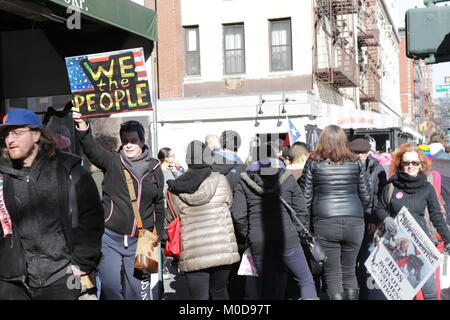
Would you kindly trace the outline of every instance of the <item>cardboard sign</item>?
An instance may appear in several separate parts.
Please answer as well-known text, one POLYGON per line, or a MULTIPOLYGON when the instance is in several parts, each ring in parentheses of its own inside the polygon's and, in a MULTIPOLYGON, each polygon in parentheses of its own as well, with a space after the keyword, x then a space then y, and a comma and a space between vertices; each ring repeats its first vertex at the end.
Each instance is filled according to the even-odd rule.
POLYGON ((79 109, 83 117, 95 117, 106 116, 115 113, 148 110, 152 109, 151 105, 149 84, 145 67, 145 60, 142 48, 138 48, 83 56, 69 57, 65 59, 71 87, 71 90, 74 97, 74 106, 79 109))
POLYGON ((408 211, 406 207, 403 207, 395 218, 398 228, 397 233, 393 236, 383 235, 376 245, 365 263, 367 269, 375 281, 386 297, 390 300, 411 300, 433 274, 438 266, 442 262, 443 258, 435 246, 408 211))

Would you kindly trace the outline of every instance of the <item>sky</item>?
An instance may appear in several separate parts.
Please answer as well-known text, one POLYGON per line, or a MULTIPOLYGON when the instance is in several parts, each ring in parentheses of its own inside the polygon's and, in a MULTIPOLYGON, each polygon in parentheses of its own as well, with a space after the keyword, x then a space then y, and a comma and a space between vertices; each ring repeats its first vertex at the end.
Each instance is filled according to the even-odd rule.
MULTIPOLYGON (((398 16, 397 23, 398 23, 397 27, 405 27, 405 14, 406 10, 416 7, 420 8, 426 6, 423 4, 423 0, 397 0, 397 8, 398 16)), ((446 63, 433 64, 433 89, 437 85, 444 83, 444 77, 449 76, 450 78, 450 62, 444 62, 446 63)), ((434 90, 433 97, 436 98, 440 96, 445 95, 445 93, 436 93, 434 90)), ((443 5, 442 3, 438 5, 443 5)))

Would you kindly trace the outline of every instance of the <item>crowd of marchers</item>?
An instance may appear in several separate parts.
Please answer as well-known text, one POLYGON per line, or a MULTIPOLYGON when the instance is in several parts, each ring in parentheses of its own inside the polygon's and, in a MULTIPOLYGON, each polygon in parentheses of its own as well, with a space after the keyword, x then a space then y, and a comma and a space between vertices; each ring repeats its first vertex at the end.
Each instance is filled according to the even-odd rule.
MULTIPOLYGON (((242 142, 238 131, 226 130, 219 135, 211 134, 188 143, 184 160, 188 167, 183 168, 170 147, 161 148, 155 158, 146 143, 144 126, 134 119, 120 124, 120 143, 112 137, 94 137, 90 123, 74 108, 71 112, 75 129, 75 138, 87 160, 64 150, 71 141, 44 126, 36 114, 24 108, 9 111, 0 127, 2 153, 0 164, 0 261, 9 261, 0 265, 0 299, 38 300, 59 299, 142 300, 163 298, 152 295, 150 273, 135 267, 135 257, 141 228, 158 233, 162 251, 169 240, 165 227, 174 220, 168 209, 177 211, 180 220, 179 241, 181 248, 179 256, 163 257, 164 273, 176 273, 192 300, 275 300, 292 299, 315 300, 325 299, 336 300, 384 299, 383 293, 373 285, 364 264, 374 246, 373 240, 376 229, 392 235, 398 231, 394 216, 405 206, 416 221, 442 251, 450 251, 450 235, 445 213, 447 207, 440 189, 445 189, 440 172, 432 169, 434 159, 450 160, 448 145, 440 136, 431 137, 430 145, 403 144, 391 153, 377 153, 369 141, 361 138, 350 140, 339 126, 331 125, 324 128, 314 149, 302 141, 285 146, 282 140, 259 142, 243 161, 237 154, 242 142), (326 252, 327 259, 320 273, 313 272, 305 253, 296 219, 309 229, 326 252), (255 275, 240 275, 238 271, 243 256, 255 263, 255 275), (284 203, 293 208, 293 214, 284 203)), ((441 296, 438 275, 434 274, 421 286, 421 299, 437 300, 441 296)), ((399 241, 396 252, 401 256, 404 242, 399 241)))

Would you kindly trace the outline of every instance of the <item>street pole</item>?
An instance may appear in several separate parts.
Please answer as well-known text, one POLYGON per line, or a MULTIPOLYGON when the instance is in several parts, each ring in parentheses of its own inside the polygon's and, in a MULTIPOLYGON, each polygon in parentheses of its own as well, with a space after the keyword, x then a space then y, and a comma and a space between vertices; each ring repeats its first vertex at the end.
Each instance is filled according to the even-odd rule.
POLYGON ((156 48, 154 48, 151 57, 151 68, 152 76, 153 106, 153 142, 153 155, 156 159, 158 152, 158 130, 157 126, 158 102, 157 103, 158 97, 158 90, 157 63, 156 48))

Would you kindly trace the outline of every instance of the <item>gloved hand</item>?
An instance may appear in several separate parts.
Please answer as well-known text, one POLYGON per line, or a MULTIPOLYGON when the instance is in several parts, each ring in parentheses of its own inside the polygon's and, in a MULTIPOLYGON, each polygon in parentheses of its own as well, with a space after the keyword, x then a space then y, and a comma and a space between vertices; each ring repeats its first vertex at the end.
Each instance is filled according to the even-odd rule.
POLYGON ((447 243, 446 245, 445 243, 444 254, 450 255, 450 243, 447 243))
POLYGON ((393 218, 389 216, 384 219, 384 227, 387 232, 393 236, 394 235, 397 233, 397 226, 393 218))

